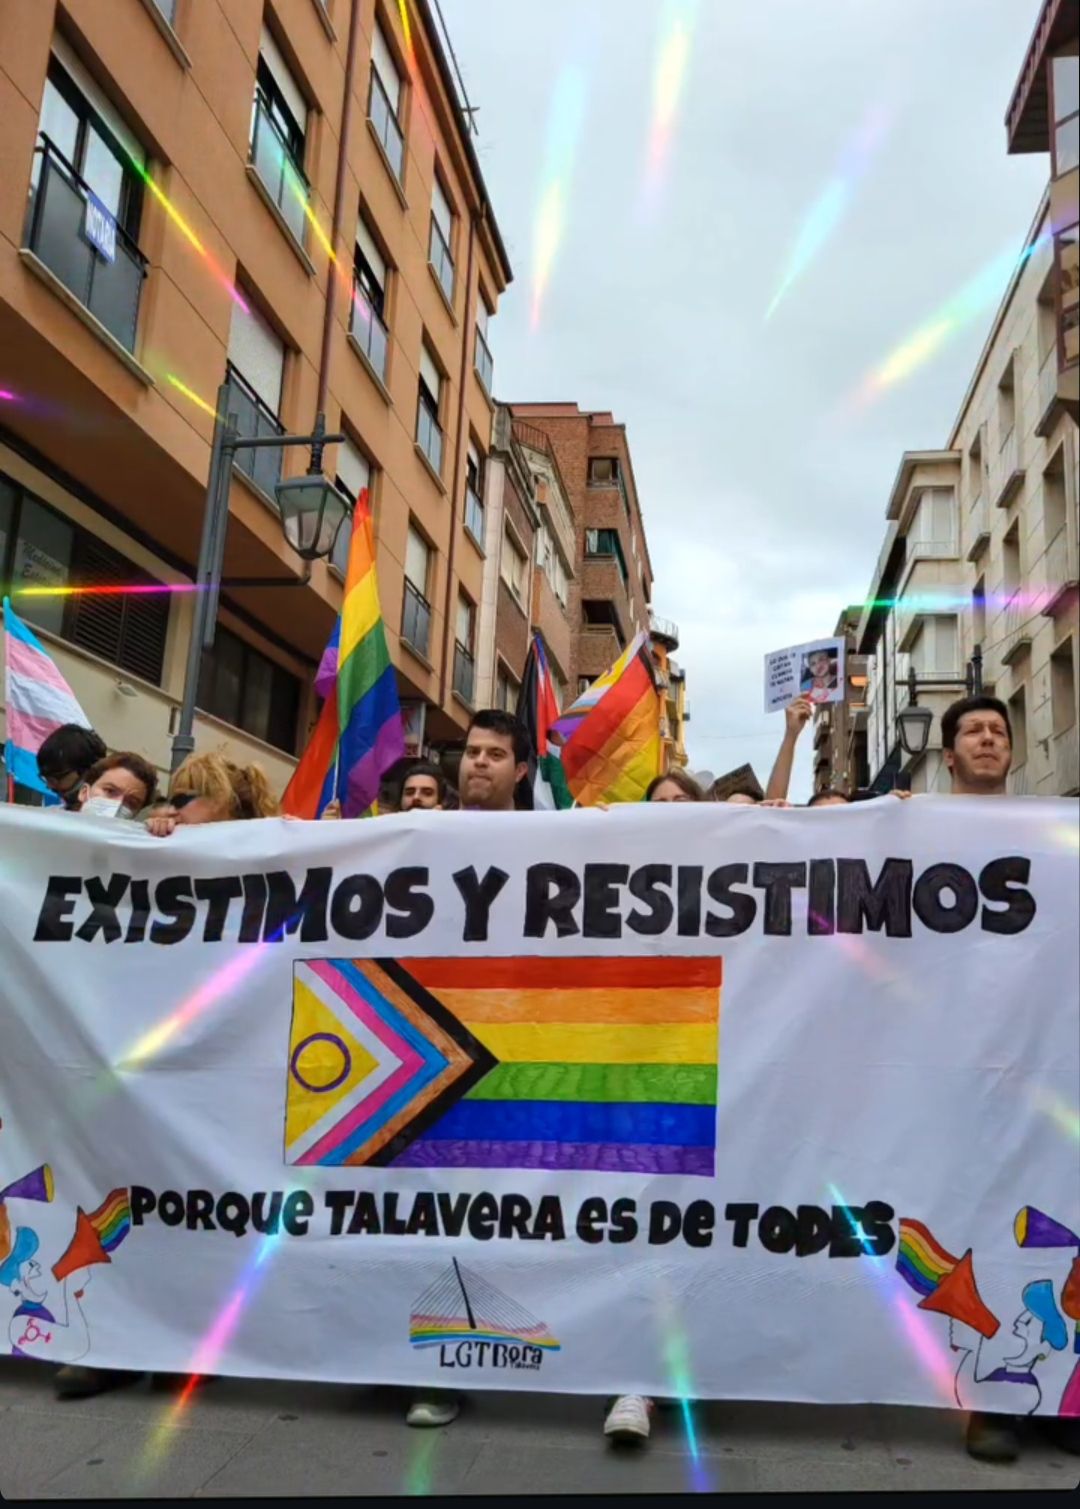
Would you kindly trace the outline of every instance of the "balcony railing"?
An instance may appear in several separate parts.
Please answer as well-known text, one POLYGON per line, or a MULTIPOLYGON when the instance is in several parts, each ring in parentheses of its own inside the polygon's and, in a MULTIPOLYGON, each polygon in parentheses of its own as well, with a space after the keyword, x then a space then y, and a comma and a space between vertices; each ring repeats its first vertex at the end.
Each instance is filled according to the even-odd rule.
POLYGON ((650 628, 653 635, 670 643, 672 647, 677 649, 679 644, 679 630, 675 622, 650 613, 650 628))
MULTIPOLYGON (((259 397, 239 372, 229 364, 226 372, 229 394, 227 413, 235 416, 237 429, 242 438, 264 438, 284 435, 285 429, 277 417, 259 397)), ((238 451, 234 464, 265 494, 273 501, 275 495, 275 487, 280 480, 283 454, 281 449, 267 448, 238 451)))
POLYGON ((959 545, 955 538, 944 540, 929 540, 908 538, 906 542, 906 564, 910 565, 921 560, 943 560, 959 559, 959 545))
POLYGON ((40 158, 40 170, 30 202, 26 246, 129 353, 134 350, 141 290, 148 263, 135 242, 116 223, 114 256, 111 261, 86 238, 87 205, 97 206, 91 188, 44 134, 34 152, 40 158))
POLYGON ((1053 743, 1055 767, 1055 789, 1057 795, 1076 795, 1080 789, 1080 741, 1076 724, 1053 736, 1053 743))
POLYGON ((354 277, 350 319, 350 331, 377 377, 385 384, 388 347, 388 328, 374 308, 358 279, 354 277))
POLYGON ((372 67, 369 95, 368 116, 378 140, 381 145, 395 177, 400 185, 403 181, 404 147, 404 137, 388 96, 376 70, 372 67))
MULTIPOLYGON (((475 352, 474 365, 478 376, 489 397, 493 395, 493 358, 485 337, 478 325, 475 331, 475 352)), ((512 431, 517 439, 519 421, 513 421, 512 431)), ((533 448, 544 449, 543 445, 533 448)), ((537 436, 542 432, 536 431, 537 436)), ((525 426, 527 430, 532 426, 525 426)))
POLYGON ((514 417, 512 424, 512 436, 521 444, 548 456, 553 455, 549 439, 545 432, 523 420, 514 417))
POLYGON ((1080 575, 1075 544, 1070 540, 1068 527, 1063 524, 1047 547, 1044 558, 1045 582, 1045 602, 1041 612, 1048 616, 1054 614, 1069 591, 1077 586, 1080 575))
POLYGON ((1005 508, 1012 502, 1024 481, 1024 475, 1016 425, 1012 429, 1002 443, 998 456, 991 469, 991 491, 995 507, 1005 508))
POLYGON ((1000 658, 1002 664, 1009 665, 1031 642, 1031 613, 1028 595, 1017 587, 1007 602, 1004 614, 1004 632, 1000 658))
POLYGON ((404 585, 404 592, 401 631, 401 637, 405 641, 423 656, 427 657, 430 640, 431 608, 429 603, 412 583, 406 578, 404 585))
POLYGON ((968 545, 966 556, 967 560, 973 562, 979 558, 989 543, 990 537, 989 511, 986 499, 981 493, 971 504, 968 513, 966 534, 968 545))
POLYGON ((465 497, 465 525, 479 544, 483 546, 485 520, 483 504, 471 486, 467 485, 465 497))
POLYGON ((432 215, 429 243, 429 260, 440 286, 448 301, 453 304, 455 269, 449 245, 434 215, 432 215))
POLYGON ((299 245, 304 245, 306 215, 310 192, 306 177, 291 156, 284 136, 271 114, 268 103, 261 91, 256 89, 250 153, 250 159, 270 198, 279 211, 299 245))
POLYGON ((1059 376, 1057 342, 1045 358, 1039 370, 1037 408, 1039 419, 1035 427, 1035 433, 1041 437, 1046 436, 1055 423, 1059 409, 1059 376))
POLYGON ((421 450, 437 475, 441 476, 443 449, 443 433, 435 417, 424 403, 420 402, 418 406, 416 441, 421 450))
POLYGON ((475 674, 475 663, 473 655, 460 641, 455 641, 452 686, 454 692, 467 703, 471 705, 473 701, 475 674))

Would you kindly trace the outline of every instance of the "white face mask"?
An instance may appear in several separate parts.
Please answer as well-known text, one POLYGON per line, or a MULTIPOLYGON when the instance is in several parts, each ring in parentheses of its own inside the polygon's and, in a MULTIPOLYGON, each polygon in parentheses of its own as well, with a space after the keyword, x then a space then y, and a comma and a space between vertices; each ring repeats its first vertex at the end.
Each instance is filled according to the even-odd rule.
POLYGON ((113 818, 129 819, 132 815, 122 801, 102 796, 94 796, 87 799, 81 809, 84 814, 113 818))

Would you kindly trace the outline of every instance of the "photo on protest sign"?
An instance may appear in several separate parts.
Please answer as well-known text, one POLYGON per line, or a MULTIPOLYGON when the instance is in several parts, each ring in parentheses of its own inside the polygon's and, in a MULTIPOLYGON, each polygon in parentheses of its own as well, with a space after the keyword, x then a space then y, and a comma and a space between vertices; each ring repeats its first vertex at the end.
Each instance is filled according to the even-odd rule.
POLYGON ((812 641, 769 653, 764 657, 765 679, 765 711, 770 712, 782 709, 798 696, 807 696, 812 703, 823 704, 844 701, 845 675, 845 645, 843 639, 831 638, 812 641))

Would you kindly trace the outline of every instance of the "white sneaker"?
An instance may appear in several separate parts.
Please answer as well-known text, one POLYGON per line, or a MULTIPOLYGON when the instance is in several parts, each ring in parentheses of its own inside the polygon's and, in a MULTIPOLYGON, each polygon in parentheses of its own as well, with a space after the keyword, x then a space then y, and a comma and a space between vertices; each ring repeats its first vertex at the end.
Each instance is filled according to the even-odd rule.
POLYGON ((648 1439, 650 1432, 650 1415, 653 1401, 642 1396, 628 1395, 617 1397, 607 1414, 604 1425, 604 1434, 616 1441, 629 1442, 642 1442, 648 1439))
POLYGON ((446 1426, 458 1416, 460 1406, 455 1396, 451 1395, 417 1396, 411 1403, 406 1416, 407 1426, 425 1428, 446 1426))

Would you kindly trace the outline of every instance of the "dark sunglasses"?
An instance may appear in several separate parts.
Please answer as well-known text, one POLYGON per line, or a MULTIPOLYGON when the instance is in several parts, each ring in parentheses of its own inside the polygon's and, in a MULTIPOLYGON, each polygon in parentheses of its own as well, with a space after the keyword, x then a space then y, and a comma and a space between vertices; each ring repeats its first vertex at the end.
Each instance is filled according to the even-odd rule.
POLYGON ((199 799, 199 793, 182 793, 168 798, 164 804, 173 808, 174 810, 179 811, 192 802, 199 799))

